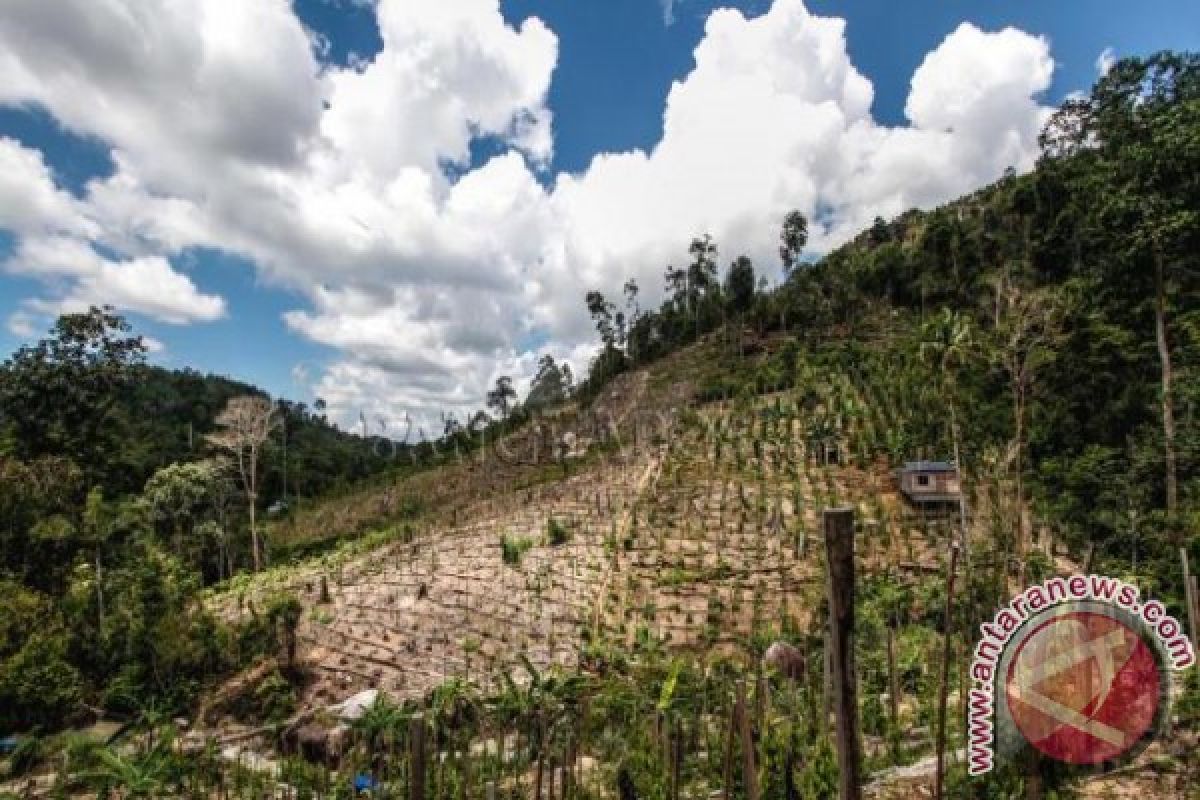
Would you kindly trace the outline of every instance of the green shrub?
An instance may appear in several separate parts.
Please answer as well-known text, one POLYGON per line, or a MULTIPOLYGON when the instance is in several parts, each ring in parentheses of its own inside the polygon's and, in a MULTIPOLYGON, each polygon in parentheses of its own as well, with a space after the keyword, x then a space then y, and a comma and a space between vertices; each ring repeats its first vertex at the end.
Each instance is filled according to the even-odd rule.
POLYGON ((23 647, 0 665, 0 730, 31 726, 54 728, 60 726, 76 711, 83 694, 83 682, 78 670, 67 661, 68 641, 64 633, 34 630, 23 647))
POLYGON ((295 712, 297 705, 297 696, 293 686, 277 668, 266 675, 257 685, 247 688, 229 702, 228 711, 238 720, 249 723, 263 721, 270 723, 283 722, 295 712))
POLYGON ((519 564, 523 554, 533 546, 532 540, 527 537, 512 537, 507 534, 503 534, 500 540, 502 559, 504 563, 514 567, 519 564))
POLYGON ((547 520, 547 543, 551 546, 559 546, 568 542, 571 537, 571 532, 563 523, 552 517, 547 520))

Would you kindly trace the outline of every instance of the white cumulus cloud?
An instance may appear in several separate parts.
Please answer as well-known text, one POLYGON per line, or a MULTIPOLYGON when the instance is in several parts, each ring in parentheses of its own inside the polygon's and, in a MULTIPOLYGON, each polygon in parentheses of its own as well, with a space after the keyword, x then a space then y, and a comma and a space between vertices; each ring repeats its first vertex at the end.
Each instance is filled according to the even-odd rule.
POLYGON ((384 46, 371 60, 341 67, 319 63, 314 42, 285 1, 11 0, 0 8, 0 105, 41 105, 70 130, 98 137, 111 147, 116 172, 75 197, 56 189, 40 154, 0 139, 0 226, 14 232, 19 243, 6 268, 42 278, 50 293, 39 309, 103 300, 174 322, 212 320, 225 312, 223 299, 205 293, 171 263, 190 247, 214 247, 248 258, 266 282, 300 291, 308 302, 283 317, 288 329, 340 353, 311 384, 338 419, 415 417, 433 431, 443 409, 465 416, 500 373, 527 384, 542 351, 570 361, 578 374, 585 370, 593 338, 581 298, 589 287, 616 292, 626 277, 638 278, 646 303, 655 302, 664 265, 683 261, 691 237, 711 232, 727 261, 743 251, 774 276, 779 221, 795 207, 813 219, 812 249, 821 252, 847 239, 877 216, 938 204, 999 176, 1006 167, 1030 168, 1039 130, 1049 112, 1039 101, 1055 69, 1046 40, 1014 29, 988 32, 963 23, 915 71, 905 109, 909 124, 889 128, 872 118, 873 87, 848 58, 843 20, 812 15, 801 0, 778 0, 757 17, 724 8, 709 15, 692 69, 671 87, 663 112, 663 138, 647 150, 599 154, 578 174, 545 175, 554 153, 553 112, 546 99, 558 56, 559 39, 536 17, 512 26, 500 15, 499 0, 380 0, 374 6, 384 46), (500 155, 472 165, 469 145, 481 136, 501 143, 500 155))
POLYGON ((26 311, 19 310, 10 314, 7 319, 6 324, 7 329, 16 337, 27 340, 33 338, 37 330, 37 326, 34 317, 26 311))

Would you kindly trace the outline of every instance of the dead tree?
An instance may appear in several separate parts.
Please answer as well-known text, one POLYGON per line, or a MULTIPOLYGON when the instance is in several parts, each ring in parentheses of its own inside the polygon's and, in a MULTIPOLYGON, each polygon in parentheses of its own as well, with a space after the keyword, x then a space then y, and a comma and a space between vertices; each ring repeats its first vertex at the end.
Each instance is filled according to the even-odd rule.
POLYGON ((218 430, 207 437, 212 444, 233 454, 242 486, 247 496, 251 533, 253 562, 255 571, 261 569, 262 556, 256 523, 257 494, 259 485, 258 462, 261 450, 278 420, 275 416, 275 406, 265 397, 248 395, 231 398, 226 407, 215 419, 218 430))

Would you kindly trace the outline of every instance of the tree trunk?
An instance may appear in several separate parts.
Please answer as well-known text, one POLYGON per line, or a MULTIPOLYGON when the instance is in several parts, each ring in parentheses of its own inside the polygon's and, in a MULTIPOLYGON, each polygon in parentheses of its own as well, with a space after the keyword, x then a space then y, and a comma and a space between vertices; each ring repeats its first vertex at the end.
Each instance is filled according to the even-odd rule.
POLYGON ((733 766, 734 743, 738 728, 738 707, 735 701, 731 703, 728 729, 725 746, 723 769, 723 777, 722 800, 729 800, 732 796, 733 766))
POLYGON ((679 800, 681 792, 681 778, 684 742, 684 736, 681 719, 676 718, 673 728, 672 740, 673 744, 672 753, 672 800, 679 800))
POLYGON ((294 668, 296 658, 297 642, 296 630, 295 625, 285 622, 286 630, 285 634, 286 650, 286 664, 289 670, 294 668))
MULTIPOLYGON (((541 800, 542 796, 542 790, 544 766, 545 732, 543 731, 540 718, 535 722, 537 735, 536 737, 537 747, 535 785, 535 791, 534 800, 541 800)), ((535 740, 531 736, 530 745, 532 749, 535 740)))
POLYGON ((962 476, 960 436, 955 403, 951 402, 949 406, 951 425, 953 452, 955 463, 955 472, 959 488, 959 518, 962 544, 967 563, 970 564, 968 540, 968 527, 967 523, 966 494, 962 476))
POLYGON ((735 685, 738 728, 741 743, 743 767, 743 786, 746 800, 759 800, 759 792, 754 747, 748 711, 746 707, 746 689, 744 680, 739 679, 735 685))
POLYGON ((951 548, 946 586, 944 621, 944 644, 938 698, 938 709, 936 737, 936 766, 934 799, 941 800, 943 794, 945 737, 950 656, 951 658, 953 595, 959 548, 956 542, 951 548))
POLYGON ((1197 610, 1196 606, 1197 602, 1193 586, 1193 577, 1190 572, 1187 547, 1179 547, 1185 592, 1186 614, 1186 621, 1194 652, 1200 652, 1200 637, 1198 633, 1197 610))
POLYGON ((101 548, 99 543, 97 543, 95 554, 95 568, 98 618, 99 625, 98 632, 103 637, 103 629, 105 613, 103 589, 103 578, 101 558, 101 548))
POLYGON ((1041 772, 1041 762, 1035 755, 1031 760, 1026 771, 1025 792, 1025 800, 1041 800, 1044 796, 1044 781, 1041 772))
POLYGON ((1174 513, 1177 509, 1177 475, 1175 445, 1175 426, 1172 397, 1173 370, 1167 336, 1165 291, 1162 258, 1156 247, 1155 260, 1155 325, 1156 341, 1161 367, 1161 403, 1164 440, 1166 506, 1168 513, 1174 513))
POLYGON ((1016 553, 1019 564, 1023 566, 1026 555, 1026 547, 1024 517, 1023 453, 1024 447, 1024 426, 1025 414, 1024 391, 1020 384, 1020 378, 1014 387, 1014 419, 1016 448, 1015 457, 1016 524, 1016 553))
POLYGON ((256 497, 254 492, 251 492, 249 499, 249 510, 252 544, 252 554, 254 570, 256 572, 260 571, 261 567, 261 562, 259 540, 256 525, 256 497))
POLYGON ((889 688, 889 709, 893 731, 898 733, 900 729, 899 720, 899 684, 895 654, 895 629, 890 623, 887 630, 886 649, 887 657, 889 688))

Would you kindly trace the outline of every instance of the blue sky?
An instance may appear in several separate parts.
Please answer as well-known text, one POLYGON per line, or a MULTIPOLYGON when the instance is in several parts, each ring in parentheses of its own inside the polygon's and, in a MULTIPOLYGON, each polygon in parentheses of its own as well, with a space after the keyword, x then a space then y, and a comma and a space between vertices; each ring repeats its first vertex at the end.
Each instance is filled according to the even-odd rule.
MULTIPOLYGON (((525 153, 529 172, 550 194, 558 173, 584 173, 596 154, 652 149, 663 136, 664 105, 673 83, 688 77, 711 10, 733 6, 752 18, 769 10, 768 0, 732 3, 678 0, 668 9, 656 0, 502 0, 502 18, 514 28, 530 17, 539 17, 557 38, 556 60, 543 106, 553 114, 553 156, 547 160, 520 146, 504 127, 470 142, 470 158, 446 172, 456 178, 515 148, 525 153)), ((309 400, 339 383, 333 364, 352 361, 361 368, 353 377, 371 385, 368 369, 386 371, 373 385, 396 391, 403 379, 420 383, 411 365, 421 360, 406 352, 376 352, 343 319, 322 308, 312 282, 364 292, 380 278, 347 280, 336 256, 300 275, 256 262, 250 244, 225 254, 208 242, 162 248, 173 270, 188 277, 198 293, 224 298, 224 313, 216 320, 194 318, 177 325, 154 313, 129 313, 137 328, 165 346, 152 357, 161 363, 227 374, 260 384, 273 393, 309 400), (311 311, 311 319, 285 324, 282 315, 294 310, 311 311)), ((1019 1, 951 2, 944 0, 808 0, 811 14, 845 18, 848 61, 871 82, 875 91, 870 113, 879 126, 907 126, 904 109, 914 71, 965 20, 990 33, 1008 25, 1047 39, 1056 70, 1040 101, 1055 104, 1068 92, 1087 87, 1097 77, 1096 58, 1108 48, 1120 56, 1165 48, 1186 49, 1200 45, 1200 4, 1181 0, 1131 4, 1109 0, 1084 3, 1019 1)), ((0 90, 0 134, 41 155, 57 187, 83 200, 88 180, 109 178, 117 170, 112 139, 127 129, 68 121, 69 134, 52 107, 64 99, 49 86, 30 90, 33 100, 14 99, 0 90)), ((373 60, 384 45, 372 6, 348 0, 296 0, 293 13, 315 34, 321 63, 344 66, 373 60)), ((30 299, 65 293, 69 279, 43 272, 0 273, 0 330, 0 351, 9 352, 22 341, 21 328, 44 329, 46 320, 29 305, 30 299)), ((496 307, 496 320, 512 320, 507 344, 480 346, 480 354, 507 353, 511 370, 529 366, 521 351, 559 341, 563 352, 577 352, 578 324, 552 308, 523 320, 507 307, 496 307)), ((453 361, 454 341, 471 338, 460 327, 427 334, 453 361)), ((397 258, 396 274, 441 262, 441 254, 416 254, 413 263, 397 258)), ((435 295, 427 279, 414 279, 406 305, 423 305, 413 298, 435 295)), ((462 401, 479 386, 447 379, 439 385, 462 401)), ((0 229, 0 260, 9 257, 17 246, 18 233, 0 229)), ((18 30, 23 20, 0 10, 0 33, 18 30)), ((514 281, 529 281, 537 260, 513 268, 514 281)), ((178 194, 193 203, 208 195, 180 187, 178 194)), ((174 195, 173 184, 166 183, 148 196, 174 195)), ((254 121, 255 126, 272 126, 272 117, 254 121)), ((513 101, 516 108, 530 108, 529 100, 513 101)), ((547 279, 543 292, 554 292, 555 282, 547 279)), ((122 149, 137 151, 133 138, 122 149)))

